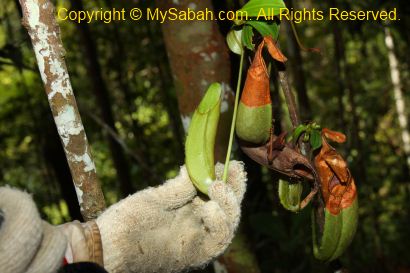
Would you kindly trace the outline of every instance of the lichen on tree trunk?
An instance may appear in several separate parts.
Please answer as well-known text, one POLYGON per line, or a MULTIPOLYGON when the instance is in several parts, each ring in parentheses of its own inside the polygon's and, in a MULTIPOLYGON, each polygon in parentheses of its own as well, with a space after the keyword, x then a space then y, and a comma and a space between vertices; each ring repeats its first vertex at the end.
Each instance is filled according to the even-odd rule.
POLYGON ((53 4, 48 0, 20 0, 20 4, 23 12, 23 24, 27 30, 32 42, 38 65, 42 80, 44 84, 50 106, 69 165, 82 215, 87 220, 95 218, 105 207, 104 197, 97 177, 96 170, 88 142, 76 103, 69 77, 64 58, 64 50, 60 36, 60 29, 55 19, 55 10, 53 4))

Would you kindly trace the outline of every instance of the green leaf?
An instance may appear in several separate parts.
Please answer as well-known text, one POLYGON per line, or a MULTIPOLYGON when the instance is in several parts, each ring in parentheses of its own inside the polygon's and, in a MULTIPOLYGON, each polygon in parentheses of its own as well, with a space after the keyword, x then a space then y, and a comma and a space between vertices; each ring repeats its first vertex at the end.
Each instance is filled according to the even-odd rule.
POLYGON ((314 121, 311 125, 312 128, 320 131, 322 130, 321 126, 315 122, 314 121))
POLYGON ((242 42, 244 46, 253 51, 255 47, 255 46, 252 41, 253 34, 253 30, 251 26, 250 25, 246 25, 243 27, 242 34, 242 42))
POLYGON ((302 133, 306 131, 307 127, 306 125, 302 124, 301 124, 296 128, 295 129, 293 133, 292 139, 296 142, 302 133))
POLYGON ((226 38, 227 43, 230 50, 234 53, 239 55, 242 54, 243 50, 242 33, 243 30, 241 29, 239 30, 233 29, 231 30, 230 30, 226 38))
POLYGON ((304 135, 303 138, 303 142, 308 142, 310 138, 310 133, 307 131, 309 130, 307 130, 304 135))
POLYGON ((315 150, 321 147, 322 145, 322 140, 320 131, 316 130, 312 130, 310 136, 310 143, 312 150, 315 150))
POLYGON ((270 36, 275 40, 277 39, 279 31, 279 26, 275 23, 270 23, 262 21, 247 21, 246 24, 251 26, 257 30, 263 37, 270 36))
POLYGON ((250 0, 249 2, 244 5, 240 11, 246 12, 247 16, 250 17, 257 17, 257 19, 264 19, 266 20, 274 16, 279 14, 281 8, 286 8, 286 6, 283 1, 284 0, 250 0))

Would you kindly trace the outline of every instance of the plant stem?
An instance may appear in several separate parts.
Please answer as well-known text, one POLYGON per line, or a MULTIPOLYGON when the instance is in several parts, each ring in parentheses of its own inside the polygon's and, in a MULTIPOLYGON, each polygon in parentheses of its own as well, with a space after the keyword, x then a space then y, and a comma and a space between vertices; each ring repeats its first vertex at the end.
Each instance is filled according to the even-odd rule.
MULTIPOLYGON (((279 67, 278 71, 279 81, 281 85, 285 98, 288 109, 289 114, 292 124, 293 129, 294 129, 301 123, 298 110, 296 105, 296 101, 293 93, 290 86, 289 81, 286 70, 286 68, 283 64, 283 66, 279 67)), ((300 145, 301 151, 304 156, 308 156, 310 151, 309 147, 308 146, 305 142, 301 141, 300 140, 300 145)))
MULTIPOLYGON (((300 124, 300 120, 294 96, 291 90, 289 82, 287 75, 286 68, 283 64, 278 67, 278 74, 280 83, 285 96, 286 102, 291 120, 293 129, 294 129, 300 124)), ((316 203, 314 206, 315 210, 319 213, 316 216, 316 223, 320 229, 318 230, 323 230, 325 221, 323 212, 324 206, 323 200, 319 197, 320 198, 316 198, 316 203)), ((310 154, 310 148, 308 144, 300 140, 299 142, 301 150, 302 155, 304 155, 311 163, 312 159, 308 155, 310 154)), ((319 178, 315 177, 315 183, 319 183, 318 179, 319 178)), ((320 190, 320 183, 319 188, 320 190)))
POLYGON ((244 53, 244 49, 245 51, 244 47, 241 53, 239 69, 238 73, 238 77, 235 96, 234 108, 231 126, 230 134, 227 153, 226 156, 222 181, 225 182, 227 181, 229 165, 230 158, 233 141, 235 128, 237 112, 238 105, 239 99, 239 95, 241 86, 242 74, 243 67, 244 53))
POLYGON ((298 111, 296 105, 295 98, 291 90, 289 82, 285 68, 284 70, 280 69, 278 72, 280 84, 281 84, 285 97, 288 108, 289 113, 292 124, 293 129, 297 127, 300 123, 300 119, 298 113, 298 111))

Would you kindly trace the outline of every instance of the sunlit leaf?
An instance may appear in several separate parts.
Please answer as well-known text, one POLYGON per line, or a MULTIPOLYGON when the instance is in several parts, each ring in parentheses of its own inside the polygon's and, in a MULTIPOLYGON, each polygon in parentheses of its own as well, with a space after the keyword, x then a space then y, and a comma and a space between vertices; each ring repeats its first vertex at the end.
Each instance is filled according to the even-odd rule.
POLYGON ((268 36, 272 37, 272 39, 276 40, 278 36, 279 30, 279 25, 275 23, 270 23, 262 21, 247 21, 246 24, 251 26, 257 30, 263 37, 268 36))
POLYGON ((238 30, 232 29, 228 34, 226 38, 229 49, 234 53, 239 55, 242 54, 243 49, 242 34, 243 29, 238 30))
POLYGON ((251 0, 243 6, 240 10, 246 12, 249 17, 268 16, 272 17, 279 14, 281 8, 286 8, 285 4, 284 4, 283 0, 251 0))
POLYGON ((298 141, 297 140, 303 132, 305 132, 307 128, 307 126, 303 124, 301 124, 294 130, 292 138, 294 141, 298 141))
POLYGON ((316 130, 312 130, 310 136, 310 143, 312 150, 315 150, 321 147, 322 143, 321 135, 320 131, 316 130))
POLYGON ((255 46, 252 41, 253 34, 253 30, 251 26, 250 25, 246 25, 243 27, 242 34, 242 42, 244 46, 251 50, 254 50, 255 46))

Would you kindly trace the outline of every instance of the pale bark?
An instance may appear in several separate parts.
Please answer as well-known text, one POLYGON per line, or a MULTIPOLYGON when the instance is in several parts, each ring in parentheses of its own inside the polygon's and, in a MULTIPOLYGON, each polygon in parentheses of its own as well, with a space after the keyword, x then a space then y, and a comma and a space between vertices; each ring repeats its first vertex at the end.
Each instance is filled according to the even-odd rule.
POLYGON ((408 167, 410 168, 410 136, 408 128, 408 120, 405 111, 406 108, 402 90, 402 87, 400 77, 400 73, 398 65, 398 61, 394 51, 394 42, 389 28, 385 27, 385 43, 388 50, 388 56, 390 71, 391 78, 393 87, 394 99, 399 123, 401 130, 401 135, 403 143, 403 148, 406 155, 406 159, 408 167))
POLYGON ((27 30, 32 42, 38 65, 42 80, 44 84, 50 106, 69 165, 82 215, 86 221, 95 218, 105 207, 104 197, 99 183, 94 162, 92 158, 91 151, 78 110, 69 77, 64 58, 64 50, 60 36, 60 29, 55 20, 55 9, 52 3, 48 0, 20 0, 20 4, 23 12, 23 24, 27 30))

